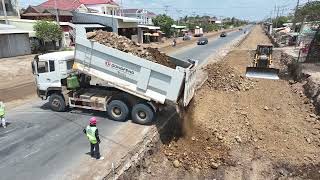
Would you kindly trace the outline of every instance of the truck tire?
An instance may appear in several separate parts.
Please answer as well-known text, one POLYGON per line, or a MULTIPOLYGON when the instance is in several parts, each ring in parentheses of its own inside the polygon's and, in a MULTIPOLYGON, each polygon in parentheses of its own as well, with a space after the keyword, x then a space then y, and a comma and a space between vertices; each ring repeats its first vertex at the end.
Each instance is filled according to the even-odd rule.
POLYGON ((54 111, 61 112, 65 111, 66 109, 65 101, 62 95, 58 94, 54 93, 56 94, 52 94, 49 99, 50 108, 54 111))
POLYGON ((155 114, 154 110, 148 105, 144 103, 139 103, 134 106, 131 113, 133 122, 144 125, 149 124, 154 121, 155 114))
POLYGON ((126 121, 129 114, 129 109, 127 105, 122 101, 118 100, 112 100, 108 105, 107 112, 110 118, 113 120, 118 121, 122 121, 120 122, 126 121))

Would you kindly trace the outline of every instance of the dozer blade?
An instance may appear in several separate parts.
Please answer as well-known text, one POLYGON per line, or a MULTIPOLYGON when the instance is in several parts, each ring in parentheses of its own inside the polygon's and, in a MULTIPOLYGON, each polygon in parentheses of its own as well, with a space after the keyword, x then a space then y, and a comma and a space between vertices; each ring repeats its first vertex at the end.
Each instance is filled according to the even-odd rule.
POLYGON ((278 75, 279 73, 279 69, 271 68, 252 67, 247 67, 246 72, 246 77, 253 78, 260 78, 265 79, 278 80, 280 79, 278 75))

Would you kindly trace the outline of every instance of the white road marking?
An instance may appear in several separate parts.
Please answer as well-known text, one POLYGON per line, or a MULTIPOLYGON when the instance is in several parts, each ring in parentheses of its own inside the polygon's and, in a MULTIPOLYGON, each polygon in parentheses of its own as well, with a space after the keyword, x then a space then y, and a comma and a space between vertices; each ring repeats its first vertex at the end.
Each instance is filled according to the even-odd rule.
POLYGON ((40 151, 40 149, 37 149, 37 150, 30 153, 23 157, 23 159, 24 159, 40 151))

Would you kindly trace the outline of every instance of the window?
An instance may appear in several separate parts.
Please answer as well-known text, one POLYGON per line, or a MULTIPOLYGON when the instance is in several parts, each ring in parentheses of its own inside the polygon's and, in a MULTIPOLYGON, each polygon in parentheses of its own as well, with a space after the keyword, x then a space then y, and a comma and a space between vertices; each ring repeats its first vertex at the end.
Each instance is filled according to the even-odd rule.
POLYGON ((38 64, 38 73, 44 73, 49 72, 48 69, 48 62, 44 61, 39 61, 38 64))
POLYGON ((35 70, 35 66, 34 61, 31 62, 32 70, 33 74, 36 74, 35 70))
POLYGON ((74 60, 71 60, 67 61, 67 70, 71 70, 73 68, 74 60))
POLYGON ((55 70, 55 66, 54 61, 50 60, 49 62, 50 72, 56 71, 55 70))

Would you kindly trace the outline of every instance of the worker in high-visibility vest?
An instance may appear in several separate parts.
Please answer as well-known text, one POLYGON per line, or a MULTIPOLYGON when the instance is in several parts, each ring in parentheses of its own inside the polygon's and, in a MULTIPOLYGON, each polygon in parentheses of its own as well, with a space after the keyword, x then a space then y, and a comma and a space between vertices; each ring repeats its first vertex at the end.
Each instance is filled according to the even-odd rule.
POLYGON ((97 122, 97 121, 95 117, 92 117, 90 120, 90 125, 87 126, 83 131, 86 135, 90 143, 90 153, 92 158, 95 158, 99 160, 103 160, 105 158, 101 156, 100 153, 99 147, 100 141, 98 130, 96 126, 97 122))
POLYGON ((0 117, 1 123, 3 128, 6 128, 5 111, 5 105, 1 100, 0 102, 0 117))

